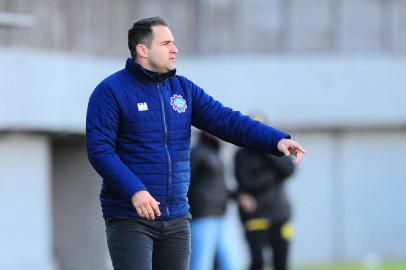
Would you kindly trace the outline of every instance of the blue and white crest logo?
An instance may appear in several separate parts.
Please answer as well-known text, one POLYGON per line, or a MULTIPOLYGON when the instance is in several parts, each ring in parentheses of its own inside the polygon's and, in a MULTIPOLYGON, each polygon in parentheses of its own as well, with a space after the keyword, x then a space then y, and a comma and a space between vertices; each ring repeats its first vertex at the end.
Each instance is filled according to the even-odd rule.
POLYGON ((170 103, 173 109, 179 113, 183 113, 186 111, 187 107, 186 100, 180 95, 176 95, 176 94, 172 96, 170 100, 170 103))

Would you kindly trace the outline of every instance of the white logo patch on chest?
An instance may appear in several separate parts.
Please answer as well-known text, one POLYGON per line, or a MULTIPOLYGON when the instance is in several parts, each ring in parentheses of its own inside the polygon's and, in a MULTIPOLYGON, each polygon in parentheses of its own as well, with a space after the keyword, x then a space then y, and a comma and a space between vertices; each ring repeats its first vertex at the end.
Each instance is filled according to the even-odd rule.
POLYGON ((138 111, 146 111, 148 110, 148 106, 146 102, 141 102, 143 103, 137 103, 138 109, 138 111))

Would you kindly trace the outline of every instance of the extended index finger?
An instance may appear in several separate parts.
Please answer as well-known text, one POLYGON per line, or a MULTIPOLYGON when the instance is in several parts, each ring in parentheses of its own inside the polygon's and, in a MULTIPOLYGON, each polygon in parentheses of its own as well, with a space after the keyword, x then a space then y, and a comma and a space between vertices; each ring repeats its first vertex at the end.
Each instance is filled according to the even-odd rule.
POLYGON ((295 142, 294 147, 304 154, 306 153, 305 149, 299 144, 295 142))

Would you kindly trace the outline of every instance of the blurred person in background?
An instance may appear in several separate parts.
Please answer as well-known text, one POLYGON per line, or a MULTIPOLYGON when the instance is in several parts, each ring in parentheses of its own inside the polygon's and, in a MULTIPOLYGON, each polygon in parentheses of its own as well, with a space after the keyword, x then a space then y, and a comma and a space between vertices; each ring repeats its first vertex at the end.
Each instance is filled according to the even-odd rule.
POLYGON ((200 132, 198 136, 198 141, 191 151, 191 181, 188 194, 190 207, 190 211, 193 217, 190 223, 191 227, 191 251, 190 270, 213 270, 215 257, 220 270, 234 270, 233 265, 233 259, 231 254, 229 248, 220 235, 224 229, 226 207, 229 196, 229 192, 226 186, 224 172, 224 165, 220 155, 221 141, 217 138, 205 132, 200 132))
MULTIPOLYGON (((251 262, 250 270, 261 270, 264 266, 264 252, 266 247, 272 248, 272 262, 273 270, 288 270, 288 257, 289 243, 292 233, 292 229, 289 221, 291 217, 291 206, 284 187, 285 182, 293 173, 295 168, 288 156, 279 157, 273 156, 264 152, 245 148, 241 148, 236 152, 234 165, 235 175, 238 185, 238 199, 240 216, 245 232, 246 239, 249 247, 251 262)), ((265 123, 268 123, 264 115, 258 113, 251 116, 255 119, 265 123)))
POLYGON ((107 242, 114 270, 133 270, 170 269, 185 270, 189 268, 190 242, 189 207, 187 197, 190 178, 190 165, 189 161, 191 126, 207 131, 223 140, 239 145, 264 151, 278 155, 295 155, 295 164, 300 161, 305 150, 286 133, 263 124, 224 106, 191 81, 182 76, 176 75, 175 63, 178 50, 175 45, 175 40, 165 20, 159 17, 140 19, 128 30, 128 45, 132 57, 126 60, 125 68, 109 76, 97 85, 89 99, 86 122, 86 142, 89 161, 103 179, 103 183, 100 198, 106 226, 107 242))

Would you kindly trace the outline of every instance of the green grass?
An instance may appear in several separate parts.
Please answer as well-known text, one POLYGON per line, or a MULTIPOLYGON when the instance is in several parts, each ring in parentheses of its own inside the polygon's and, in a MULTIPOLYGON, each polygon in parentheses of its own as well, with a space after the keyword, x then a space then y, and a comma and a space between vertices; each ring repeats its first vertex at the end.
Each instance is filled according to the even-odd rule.
MULTIPOLYGON (((300 266, 292 267, 292 270, 406 270, 406 263, 393 263, 389 264, 384 264, 378 267, 374 268, 368 268, 364 266, 360 265, 339 265, 311 266, 300 266)), ((266 269, 271 270, 271 268, 266 269)))

